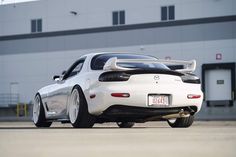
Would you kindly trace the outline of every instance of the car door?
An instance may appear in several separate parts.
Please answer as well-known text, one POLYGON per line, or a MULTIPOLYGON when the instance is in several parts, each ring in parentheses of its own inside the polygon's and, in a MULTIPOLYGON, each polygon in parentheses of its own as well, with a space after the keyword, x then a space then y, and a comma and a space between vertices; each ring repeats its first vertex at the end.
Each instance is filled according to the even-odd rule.
POLYGON ((61 116, 66 115, 66 109, 67 103, 71 90, 71 88, 69 84, 68 83, 70 80, 72 78, 78 74, 82 68, 83 64, 85 59, 83 58, 77 61, 66 71, 65 75, 60 78, 62 79, 58 81, 52 86, 51 87, 50 91, 48 94, 48 106, 50 113, 54 116, 61 116))

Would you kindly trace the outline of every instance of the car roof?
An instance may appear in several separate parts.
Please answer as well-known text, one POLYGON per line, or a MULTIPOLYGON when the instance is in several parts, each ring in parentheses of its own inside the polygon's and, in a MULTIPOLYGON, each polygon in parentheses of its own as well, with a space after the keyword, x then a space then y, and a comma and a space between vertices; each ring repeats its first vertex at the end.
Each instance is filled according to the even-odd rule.
POLYGON ((154 56, 148 55, 135 53, 133 52, 99 52, 95 53, 89 53, 85 55, 81 56, 81 58, 84 57, 91 57, 91 58, 96 55, 103 54, 119 54, 134 55, 147 56, 157 58, 154 56))

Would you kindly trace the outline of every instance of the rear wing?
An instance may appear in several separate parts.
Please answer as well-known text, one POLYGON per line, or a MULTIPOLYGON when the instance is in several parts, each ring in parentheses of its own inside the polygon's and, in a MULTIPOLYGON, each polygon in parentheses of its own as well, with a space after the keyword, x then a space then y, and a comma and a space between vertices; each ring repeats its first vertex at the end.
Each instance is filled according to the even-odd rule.
POLYGON ((179 65, 184 65, 184 68, 182 69, 176 69, 175 71, 186 73, 191 73, 195 71, 196 67, 196 60, 183 61, 181 60, 163 60, 159 59, 158 62, 168 65, 176 65, 181 64, 179 65))
POLYGON ((126 68, 118 65, 117 63, 160 63, 168 65, 176 65, 180 64, 185 66, 184 67, 183 69, 178 69, 174 71, 176 71, 186 73, 190 72, 191 73, 195 71, 196 67, 196 60, 185 61, 179 60, 168 60, 156 59, 158 60, 150 59, 117 59, 117 57, 112 57, 114 58, 110 58, 105 64, 103 70, 106 71, 116 71, 131 70, 135 70, 132 68, 126 68))

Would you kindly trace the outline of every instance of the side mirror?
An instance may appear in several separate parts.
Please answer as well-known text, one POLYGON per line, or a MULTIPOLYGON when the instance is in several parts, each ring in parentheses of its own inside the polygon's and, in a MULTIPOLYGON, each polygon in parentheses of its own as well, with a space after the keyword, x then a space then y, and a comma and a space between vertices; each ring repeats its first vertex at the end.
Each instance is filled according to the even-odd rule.
POLYGON ((61 77, 59 75, 55 75, 54 77, 53 75, 53 80, 57 82, 60 81, 61 81, 61 77))

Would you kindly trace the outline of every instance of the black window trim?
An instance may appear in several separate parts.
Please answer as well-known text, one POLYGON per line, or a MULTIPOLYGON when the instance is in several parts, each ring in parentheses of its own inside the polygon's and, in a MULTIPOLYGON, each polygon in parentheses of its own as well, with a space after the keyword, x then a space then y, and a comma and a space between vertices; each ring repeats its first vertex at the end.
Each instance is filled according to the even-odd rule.
POLYGON ((43 29, 43 22, 42 18, 38 18, 36 19, 31 19, 31 33, 41 33, 43 29))
POLYGON ((69 68, 66 72, 63 77, 63 80, 66 80, 74 76, 75 76, 77 75, 70 76, 71 72, 76 68, 78 64, 83 63, 83 64, 80 71, 83 69, 84 63, 86 59, 86 57, 82 57, 84 58, 81 58, 74 62, 69 68))
POLYGON ((175 21, 176 20, 175 17, 175 5, 173 4, 171 5, 164 5, 160 7, 161 9, 160 10, 160 14, 161 16, 160 17, 161 21, 165 22, 168 21, 175 21), (162 8, 166 8, 166 19, 162 20, 162 8), (174 10, 173 15, 173 19, 170 19, 170 14, 169 16, 170 11, 170 7, 173 7, 174 10))
POLYGON ((112 11, 112 25, 114 26, 125 25, 126 21, 125 18, 126 20, 125 15, 125 10, 114 10, 116 11, 112 11), (121 15, 123 15, 122 19, 121 16, 121 15), (118 21, 115 21, 116 20, 118 21))

